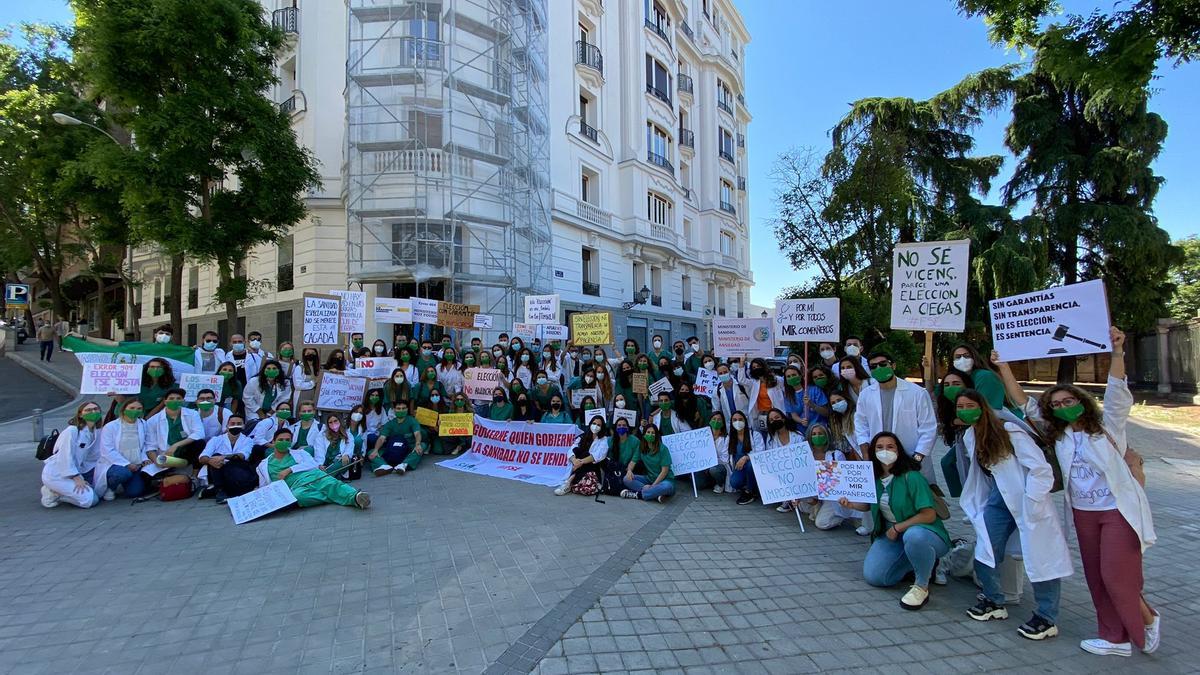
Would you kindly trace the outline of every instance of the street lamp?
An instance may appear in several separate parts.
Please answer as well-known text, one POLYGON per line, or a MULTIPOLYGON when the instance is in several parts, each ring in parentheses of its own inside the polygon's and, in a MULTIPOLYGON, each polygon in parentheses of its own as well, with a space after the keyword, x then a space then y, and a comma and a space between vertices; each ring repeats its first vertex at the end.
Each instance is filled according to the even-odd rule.
POLYGON ((761 313, 761 318, 763 319, 767 319, 768 317, 768 312, 764 309, 761 313))
POLYGON ((101 128, 93 124, 86 122, 67 114, 59 112, 54 112, 51 117, 57 124, 65 126, 76 126, 80 125, 89 127, 103 134, 119 146, 124 147, 124 145, 108 132, 101 128))
POLYGON ((643 285, 642 289, 634 294, 634 298, 631 302, 627 302, 622 305, 623 309, 628 310, 640 304, 645 304, 649 298, 651 293, 650 289, 644 285, 643 285))

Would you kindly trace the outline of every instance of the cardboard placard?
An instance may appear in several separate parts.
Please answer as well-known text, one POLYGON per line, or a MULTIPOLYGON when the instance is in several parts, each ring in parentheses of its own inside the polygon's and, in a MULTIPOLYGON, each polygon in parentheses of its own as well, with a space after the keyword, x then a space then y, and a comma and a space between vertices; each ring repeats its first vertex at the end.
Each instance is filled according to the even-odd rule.
POLYGON ((591 421, 596 417, 600 417, 606 425, 608 422, 608 416, 605 409, 598 407, 588 411, 582 412, 582 416, 586 425, 590 425, 591 421))
POLYGON ((398 367, 395 358, 391 357, 373 357, 368 357, 355 359, 355 368, 351 371, 344 373, 349 376, 372 378, 387 378, 391 376, 394 370, 398 367))
POLYGON ((671 394, 673 391, 673 387, 669 378, 663 377, 649 385, 649 393, 654 396, 664 393, 671 394))
POLYGON ((436 321, 437 325, 447 328, 458 329, 474 329, 474 318, 481 308, 477 305, 468 305, 439 301, 436 321))
POLYGON ((758 451, 751 453, 751 464, 763 503, 770 504, 795 499, 816 496, 818 492, 815 461, 810 448, 804 441, 786 446, 758 451))
POLYGON ((559 295, 554 294, 550 295, 525 295, 525 323, 537 325, 557 324, 559 311, 559 295))
POLYGON ((347 411, 362 403, 366 388, 367 380, 325 371, 322 375, 317 404, 318 410, 330 410, 347 411))
POLYGON ((541 326, 541 334, 542 338, 545 342, 564 341, 569 338, 569 331, 566 325, 545 325, 541 326))
POLYGON ((342 290, 333 290, 328 293, 340 297, 340 331, 346 334, 366 332, 366 293, 362 291, 342 290))
POLYGON ((412 319, 413 323, 432 324, 436 324, 438 320, 438 301, 414 297, 410 297, 412 319))
POLYGON ((475 314, 473 321, 473 327, 477 329, 491 329, 493 326, 493 316, 485 314, 475 314))
POLYGON ((303 303, 302 344, 306 346, 339 345, 340 325, 340 300, 337 296, 312 293, 303 293, 303 303))
POLYGON ((816 464, 817 494, 818 498, 825 501, 836 501, 845 496, 850 502, 873 504, 877 501, 875 478, 871 461, 845 461, 825 460, 816 464))
POLYGON ((112 392, 119 394, 138 394, 141 389, 142 365, 138 363, 83 363, 83 369, 80 390, 81 395, 98 394, 102 395, 112 392))
POLYGON ((507 389, 503 376, 499 369, 478 367, 465 369, 464 376, 463 392, 472 401, 492 401, 492 391, 498 386, 507 389))
POLYGON ((540 336, 540 326, 526 323, 513 323, 512 338, 519 338, 523 340, 527 343, 540 336))
POLYGON ((614 425, 618 419, 625 419, 629 424, 631 429, 636 429, 637 420, 638 414, 637 410, 629 408, 622 409, 618 408, 614 408, 612 411, 612 421, 614 425))
POLYGON ((649 395, 649 377, 648 373, 640 372, 631 374, 631 389, 634 394, 645 395, 649 395))
POLYGON ((279 480, 240 496, 226 500, 236 526, 283 508, 298 501, 285 481, 279 480))
POLYGON ((677 476, 692 473, 706 469, 717 465, 718 461, 714 439, 711 430, 707 427, 668 435, 662 437, 662 443, 670 453, 672 470, 677 476))
POLYGON ((694 395, 711 397, 716 394, 719 381, 717 372, 711 369, 701 368, 697 371, 695 382, 692 387, 692 391, 694 395))
POLYGON ((719 318, 713 320, 713 331, 715 346, 715 355, 719 357, 740 357, 747 354, 751 357, 772 357, 774 352, 773 325, 771 319, 727 319, 719 318))
POLYGON ((993 300, 989 304, 994 347, 1004 362, 1029 359, 1108 352, 1112 349, 1109 339, 1110 320, 1104 284, 1100 279, 993 300))
POLYGON ((814 299, 776 300, 775 334, 777 342, 829 342, 835 344, 840 344, 840 298, 818 298, 814 299))
POLYGON ((412 305, 411 299, 383 298, 376 298, 374 304, 374 319, 377 323, 396 324, 413 324, 412 305))
POLYGON ((438 427, 439 413, 430 409, 422 407, 418 407, 415 412, 415 417, 417 421, 421 426, 434 428, 438 427))
POLYGON ((963 332, 965 321, 969 272, 969 240, 956 240, 902 244, 895 244, 893 258, 891 329, 951 332, 963 332))
POLYGON ((213 391, 216 397, 220 398, 224 383, 224 379, 221 375, 209 374, 186 373, 179 376, 179 386, 185 390, 185 402, 196 402, 199 390, 208 389, 213 391))
POLYGON ((456 414, 443 414, 438 417, 438 435, 443 437, 448 436, 471 436, 473 432, 474 413, 458 413, 456 414))
POLYGON ((570 332, 573 343, 577 346, 595 346, 608 345, 614 342, 612 331, 612 318, 609 312, 573 313, 570 318, 570 332))

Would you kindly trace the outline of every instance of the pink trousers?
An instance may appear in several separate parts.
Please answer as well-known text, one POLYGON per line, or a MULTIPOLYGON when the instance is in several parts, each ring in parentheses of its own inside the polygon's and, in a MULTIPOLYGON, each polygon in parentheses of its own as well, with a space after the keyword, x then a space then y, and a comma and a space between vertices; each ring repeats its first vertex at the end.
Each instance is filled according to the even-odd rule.
POLYGON ((1086 511, 1073 509, 1073 515, 1085 577, 1096 610, 1099 629, 1099 637, 1113 643, 1131 643, 1139 649, 1143 648, 1145 627, 1141 611, 1143 572, 1140 539, 1118 510, 1086 511))

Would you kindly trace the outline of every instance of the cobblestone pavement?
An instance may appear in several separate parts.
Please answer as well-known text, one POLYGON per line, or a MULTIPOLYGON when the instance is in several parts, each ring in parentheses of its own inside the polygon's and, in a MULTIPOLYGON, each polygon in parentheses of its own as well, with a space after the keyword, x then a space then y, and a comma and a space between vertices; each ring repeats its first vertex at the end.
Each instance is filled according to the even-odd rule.
MULTIPOLYGON (((737 507, 730 496, 680 496, 664 507, 610 497, 604 505, 579 497, 554 497, 548 489, 439 469, 429 462, 407 477, 363 478, 376 500, 368 513, 334 506, 282 513, 235 528, 225 508, 201 501, 131 505, 122 499, 85 511, 65 506, 46 511, 37 502, 39 466, 28 443, 0 445, 0 673, 173 673, 526 672, 747 672, 876 671, 889 664, 905 672, 1009 670, 1027 672, 1195 672, 1195 660, 1185 656, 1185 641, 1200 630, 1200 602, 1196 597, 1200 532, 1193 515, 1200 481, 1156 459, 1162 456, 1200 459, 1200 443, 1176 432, 1140 426, 1130 437, 1146 454, 1159 543, 1147 555, 1147 597, 1164 615, 1164 643, 1157 655, 1123 659, 1088 656, 1076 646, 1095 626, 1081 571, 1064 583, 1060 637, 1038 645, 1019 638, 1014 629, 1031 611, 1031 591, 1009 621, 977 624, 963 614, 975 591, 961 580, 935 589, 926 609, 908 613, 896 606, 901 589, 870 589, 860 578, 866 540, 847 530, 799 533, 794 517, 757 506, 737 507)), ((951 534, 970 535, 956 513, 951 534)))

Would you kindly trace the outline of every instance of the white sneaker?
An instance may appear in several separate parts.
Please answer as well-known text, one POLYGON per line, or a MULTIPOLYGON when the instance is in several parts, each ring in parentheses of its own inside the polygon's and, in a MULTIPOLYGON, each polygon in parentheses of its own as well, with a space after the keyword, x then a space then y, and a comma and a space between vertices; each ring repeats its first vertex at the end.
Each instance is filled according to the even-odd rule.
POLYGON ((1145 627, 1145 637, 1144 646, 1142 651, 1147 654, 1155 652, 1159 647, 1161 635, 1160 632, 1160 623, 1161 615, 1156 613, 1152 624, 1145 627))
POLYGON ((1125 643, 1114 643, 1098 638, 1094 638, 1081 641, 1080 644, 1081 649, 1090 653, 1100 655, 1113 655, 1127 657, 1131 656, 1131 644, 1127 642, 1125 643))
POLYGON ((939 564, 935 570, 933 581, 936 585, 944 586, 948 584, 948 579, 944 567, 939 564))
POLYGON ((922 588, 914 584, 900 600, 900 605, 907 610, 918 610, 925 605, 928 600, 929 593, 927 589, 922 588))
POLYGON ((860 536, 867 536, 871 534, 871 530, 865 526, 860 525, 855 530, 856 534, 860 536))
POLYGON ((626 489, 623 489, 620 494, 620 497, 626 499, 638 499, 638 493, 634 491, 626 489))
POLYGON ((558 496, 563 496, 569 493, 570 489, 564 484, 554 490, 554 494, 558 496))
POLYGON ((393 471, 393 467, 386 465, 382 465, 374 469, 374 476, 380 477, 386 475, 393 471))
POLYGON ((44 508, 53 508, 58 506, 60 502, 60 496, 44 485, 41 488, 41 503, 44 508))
POLYGON ((405 464, 402 463, 395 466, 394 469, 395 473, 402 475, 406 473, 409 467, 405 464))
POLYGON ((717 485, 711 490, 715 494, 723 494, 724 490, 723 486, 719 485, 717 485))
POLYGON ((779 505, 775 510, 780 513, 787 513, 792 511, 792 507, 789 503, 785 502, 785 503, 779 505))
POLYGON ((110 490, 106 490, 102 497, 103 501, 112 501, 116 498, 114 491, 110 490))

